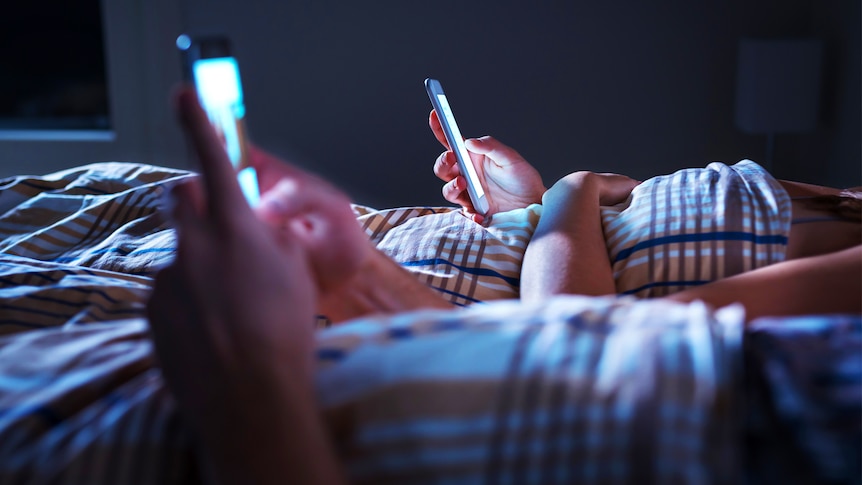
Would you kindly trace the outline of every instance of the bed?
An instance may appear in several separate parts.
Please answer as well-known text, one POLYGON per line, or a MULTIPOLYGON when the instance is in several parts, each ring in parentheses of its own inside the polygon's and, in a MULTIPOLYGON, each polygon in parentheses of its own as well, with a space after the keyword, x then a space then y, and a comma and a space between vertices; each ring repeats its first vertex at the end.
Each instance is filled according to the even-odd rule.
MULTIPOLYGON (((857 315, 767 319, 749 327, 745 346, 740 308, 710 309, 701 304, 677 305, 651 299, 561 297, 535 306, 517 304, 520 262, 542 210, 538 205, 500 215, 485 227, 473 223, 451 207, 410 207, 382 210, 356 205, 356 218, 376 246, 462 309, 450 312, 426 311, 335 326, 319 315, 319 396, 352 478, 366 483, 473 482, 530 483, 662 481, 701 483, 817 479, 838 483, 859 482, 862 321, 857 315), (759 372, 743 372, 755 362, 759 372), (806 365, 798 361, 803 347, 806 365)), ((195 483, 203 480, 190 437, 154 362, 144 311, 153 275, 173 257, 174 235, 159 209, 167 189, 193 175, 186 171, 135 163, 96 163, 42 176, 22 176, 0 180, 0 483, 195 483)))

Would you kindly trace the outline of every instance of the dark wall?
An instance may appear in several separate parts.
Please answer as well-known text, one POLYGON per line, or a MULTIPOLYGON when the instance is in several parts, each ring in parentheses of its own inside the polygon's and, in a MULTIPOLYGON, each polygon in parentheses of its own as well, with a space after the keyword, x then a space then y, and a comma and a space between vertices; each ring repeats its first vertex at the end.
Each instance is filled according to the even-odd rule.
POLYGON ((860 146, 860 2, 856 0, 724 0, 644 2, 639 0, 596 2, 551 0, 539 2, 487 1, 429 3, 408 1, 348 2, 317 2, 184 0, 182 23, 192 33, 226 32, 233 37, 243 70, 251 132, 257 143, 329 177, 352 194, 357 201, 378 207, 443 203, 431 165, 442 149, 426 127, 430 106, 421 83, 425 77, 436 77, 442 81, 465 137, 491 134, 517 149, 543 173, 547 186, 566 173, 580 169, 621 172, 640 178, 719 160, 763 159, 766 137, 743 134, 735 128, 733 112, 737 41, 743 36, 818 36, 826 41, 822 120, 815 134, 777 136, 774 170, 779 177, 833 185, 859 185, 862 178, 860 146))

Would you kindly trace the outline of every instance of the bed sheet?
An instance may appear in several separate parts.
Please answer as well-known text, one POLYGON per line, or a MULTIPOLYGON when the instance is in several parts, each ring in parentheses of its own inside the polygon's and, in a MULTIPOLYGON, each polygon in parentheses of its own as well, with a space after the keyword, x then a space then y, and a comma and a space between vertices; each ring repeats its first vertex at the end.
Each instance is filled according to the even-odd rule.
MULTIPOLYGON (((644 479, 706 483, 735 483, 739 469, 734 431, 738 425, 735 400, 741 316, 737 310, 718 314, 703 307, 623 300, 564 297, 535 306, 505 300, 453 311, 425 311, 383 319, 362 320, 322 330, 318 336, 318 398, 351 477, 357 483, 477 482, 558 483, 644 479)), ((143 318, 17 333, 0 338, 0 482, 45 483, 195 483, 201 476, 189 434, 161 380, 143 318)))
MULTIPOLYGON (((109 162, 89 164, 43 176, 17 176, 0 181, 0 482, 44 483, 60 479, 65 483, 188 483, 197 480, 188 438, 161 383, 159 370, 155 367, 143 317, 155 272, 171 260, 175 251, 174 234, 160 209, 171 186, 193 176, 192 172, 144 164, 109 162)), ((378 210, 358 205, 354 207, 359 223, 375 244, 459 306, 517 295, 518 258, 529 239, 537 215, 531 211, 486 228, 474 224, 452 207, 418 207, 378 210), (409 235, 425 233, 434 237, 413 239, 409 235)))
MULTIPOLYGON (((141 316, 153 273, 172 259, 175 249, 174 234, 161 209, 167 193, 173 185, 194 175, 187 171, 136 163, 108 162, 91 164, 43 176, 21 176, 0 181, 0 296, 6 302, 0 313, 0 335, 45 326, 104 321, 141 316)), ((491 225, 477 225, 453 207, 410 207, 382 210, 354 204, 357 221, 376 246, 452 303, 461 306, 497 299, 518 297, 520 262, 538 219, 540 208, 536 206, 500 215, 491 225)), ((326 325, 325 315, 318 322, 326 325)))
MULTIPOLYGON (((448 312, 420 312, 324 329, 318 334, 319 397, 352 477, 361 482, 499 481, 532 483, 629 481, 634 480, 737 483, 740 477, 741 378, 741 313, 731 308, 717 312, 698 304, 680 305, 632 299, 562 297, 533 307, 509 300, 517 295, 517 266, 541 209, 530 208, 483 228, 451 208, 402 208, 381 211, 355 206, 358 219, 375 244, 464 308, 448 312), (428 239, 407 235, 429 233, 428 239)), ((104 162, 41 177, 15 177, 0 184, 0 483, 197 483, 201 478, 190 436, 164 386, 153 355, 143 315, 153 273, 173 256, 173 233, 159 211, 161 197, 170 186, 192 175, 188 172, 138 164, 104 162)), ((849 401, 858 393, 858 350, 836 372, 817 375, 851 379, 849 401)), ((847 328, 859 340, 861 321, 813 316, 812 323, 828 329, 847 328)))

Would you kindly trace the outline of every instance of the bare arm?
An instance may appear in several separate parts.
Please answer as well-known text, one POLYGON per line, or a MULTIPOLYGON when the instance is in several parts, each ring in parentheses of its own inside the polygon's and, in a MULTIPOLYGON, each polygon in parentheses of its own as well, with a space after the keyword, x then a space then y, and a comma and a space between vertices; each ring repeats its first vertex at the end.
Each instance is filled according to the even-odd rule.
POLYGON ((183 89, 176 97, 180 118, 201 165, 202 177, 174 189, 175 202, 171 216, 177 231, 177 252, 174 261, 158 273, 147 309, 154 346, 165 382, 203 451, 201 458, 218 483, 344 483, 342 468, 319 411, 314 392, 314 332, 312 322, 320 286, 329 281, 315 274, 315 263, 320 266, 313 229, 320 228, 320 240, 337 236, 325 227, 306 224, 322 211, 339 210, 346 221, 353 217, 342 201, 308 178, 300 188, 317 197, 316 212, 303 212, 287 222, 285 232, 276 233, 257 219, 245 200, 235 179, 235 172, 191 89, 183 89))
MULTIPOLYGON (((521 298, 535 299, 554 294, 578 294, 591 295, 614 294, 615 288, 600 219, 599 206, 620 203, 637 183, 622 176, 578 172, 562 179, 547 192, 543 200, 544 210, 535 234, 526 251, 522 272, 521 298)), ((744 304, 748 319, 764 316, 841 313, 862 313, 862 245, 829 254, 787 261, 683 291, 665 298, 683 302, 702 300, 716 307, 737 303, 744 304)))
POLYGON ((746 308, 746 316, 749 320, 762 316, 801 315, 806 314, 862 313, 862 245, 833 253, 786 261, 697 287, 666 297, 672 300, 686 302, 702 300, 716 307, 720 307, 733 303, 740 303, 746 308))
POLYGON ((532 300, 555 294, 607 295, 615 293, 615 286, 600 217, 600 206, 615 204, 625 199, 638 182, 621 175, 578 172, 564 177, 545 193, 543 200, 543 212, 534 235, 525 252, 521 277, 521 295, 523 299, 532 300))

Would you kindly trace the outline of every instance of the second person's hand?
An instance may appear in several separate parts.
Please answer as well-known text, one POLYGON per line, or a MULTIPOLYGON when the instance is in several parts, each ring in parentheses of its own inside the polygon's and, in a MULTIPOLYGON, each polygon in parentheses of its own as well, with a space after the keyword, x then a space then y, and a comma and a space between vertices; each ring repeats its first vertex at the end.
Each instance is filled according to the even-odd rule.
POLYGON ((455 155, 447 143, 443 130, 436 112, 432 110, 429 117, 429 125, 436 138, 447 150, 440 155, 435 162, 434 173, 446 183, 443 188, 443 196, 448 201, 462 206, 465 212, 478 222, 497 213, 525 207, 534 203, 540 203, 543 194, 547 190, 538 171, 523 158, 518 152, 495 139, 489 136, 466 140, 466 145, 478 174, 488 195, 489 211, 484 216, 476 212, 466 190, 466 180, 458 167, 455 155))

